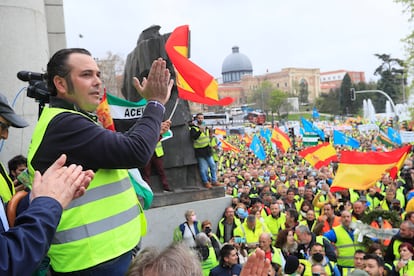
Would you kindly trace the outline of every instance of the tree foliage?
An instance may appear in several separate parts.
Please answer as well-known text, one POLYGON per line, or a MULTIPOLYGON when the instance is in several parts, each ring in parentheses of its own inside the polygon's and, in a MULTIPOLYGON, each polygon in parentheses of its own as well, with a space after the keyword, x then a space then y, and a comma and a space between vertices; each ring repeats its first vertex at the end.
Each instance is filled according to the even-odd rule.
POLYGON ((258 108, 265 112, 271 111, 273 113, 277 113, 280 118, 282 112, 289 112, 289 106, 287 102, 288 95, 281 90, 274 88, 272 84, 268 81, 264 81, 256 90, 254 90, 250 100, 250 102, 256 102, 256 108, 258 108))
MULTIPOLYGON (((375 70, 374 75, 378 75, 381 77, 378 82, 378 89, 383 91, 391 97, 395 103, 402 102, 404 97, 403 93, 404 83, 406 78, 405 74, 406 70, 404 61, 397 58, 393 58, 387 54, 375 54, 383 63, 375 70)), ((381 99, 385 106, 386 99, 381 99)))
POLYGON ((339 108, 341 112, 341 114, 345 115, 348 114, 357 114, 357 109, 355 104, 354 106, 354 102, 351 101, 350 93, 350 89, 353 87, 351 79, 349 75, 350 74, 345 74, 341 84, 339 96, 339 108))
POLYGON ((272 113, 275 113, 275 111, 280 119, 282 111, 289 112, 290 106, 287 102, 288 95, 284 92, 280 90, 276 89, 271 92, 269 104, 271 109, 272 113))
POLYGON ((259 87, 253 91, 250 101, 256 103, 256 108, 263 110, 261 111, 266 111, 270 110, 269 102, 270 100, 270 95, 272 91, 274 89, 271 83, 267 81, 263 81, 259 87))

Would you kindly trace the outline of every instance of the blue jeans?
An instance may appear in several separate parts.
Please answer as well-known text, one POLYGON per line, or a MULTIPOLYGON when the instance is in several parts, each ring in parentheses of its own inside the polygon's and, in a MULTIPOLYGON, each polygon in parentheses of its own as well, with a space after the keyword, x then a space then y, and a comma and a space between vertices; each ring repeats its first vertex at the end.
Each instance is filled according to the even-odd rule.
POLYGON ((103 263, 93 267, 80 271, 64 273, 60 273, 52 271, 53 276, 57 275, 84 276, 110 276, 125 275, 129 267, 130 263, 132 259, 132 251, 130 251, 116 258, 103 263))
POLYGON ((216 170, 216 166, 214 160, 212 156, 208 156, 210 157, 197 157, 199 168, 200 174, 202 181, 204 184, 210 181, 215 182, 217 181, 216 170), (209 175, 209 171, 210 173, 210 178, 209 175))

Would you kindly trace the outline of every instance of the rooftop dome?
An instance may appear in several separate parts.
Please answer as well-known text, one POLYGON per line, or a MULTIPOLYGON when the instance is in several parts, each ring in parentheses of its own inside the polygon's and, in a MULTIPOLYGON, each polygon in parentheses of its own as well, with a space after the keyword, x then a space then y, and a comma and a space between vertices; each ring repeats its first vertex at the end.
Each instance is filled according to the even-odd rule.
POLYGON ((222 74, 230 72, 243 71, 248 71, 252 72, 252 65, 250 59, 245 55, 241 53, 239 53, 239 47, 235 45, 232 49, 232 54, 228 55, 224 60, 222 66, 222 74))
POLYGON ((252 69, 252 65, 249 58, 246 55, 239 53, 239 47, 235 45, 232 49, 232 54, 228 55, 224 60, 222 67, 222 73, 223 83, 227 83, 236 82, 240 81, 243 75, 251 75, 253 71, 252 69))

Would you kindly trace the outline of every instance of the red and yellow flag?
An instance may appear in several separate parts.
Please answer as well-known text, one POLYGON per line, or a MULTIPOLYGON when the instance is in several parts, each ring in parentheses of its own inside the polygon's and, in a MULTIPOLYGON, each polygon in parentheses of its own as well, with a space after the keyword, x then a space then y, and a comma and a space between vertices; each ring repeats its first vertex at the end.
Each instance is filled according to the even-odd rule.
POLYGON ((170 35, 165 45, 165 49, 169 58, 174 66, 176 71, 176 84, 178 89, 179 97, 186 100, 208 105, 216 105, 225 106, 231 104, 235 99, 228 97, 219 100, 218 91, 218 84, 213 77, 188 59, 189 31, 189 25, 182 25, 184 26, 177 27, 170 35))
POLYGON ((330 143, 326 142, 319 145, 311 147, 309 147, 299 152, 300 157, 301 156, 314 167, 317 169, 321 168, 322 166, 326 166, 330 164, 330 162, 335 161, 337 161, 337 154, 335 149, 330 143))
POLYGON ((341 152, 341 156, 339 166, 333 182, 331 186, 331 191, 334 192, 345 188, 347 189, 351 188, 359 190, 365 190, 373 186, 381 178, 383 174, 389 172, 394 168, 400 166, 404 161, 411 149, 411 145, 408 145, 401 148, 388 152, 367 152, 345 151, 341 152))
POLYGON ((243 140, 244 140, 247 146, 251 146, 250 145, 252 141, 252 137, 250 136, 246 133, 247 134, 244 134, 243 140))
POLYGON ((286 153, 288 149, 292 146, 289 136, 280 129, 276 127, 272 130, 272 132, 271 141, 284 153, 286 153))
POLYGON ((98 117, 98 119, 102 124, 103 127, 110 130, 115 131, 115 125, 111 116, 110 111, 109 105, 107 100, 106 89, 100 103, 97 108, 96 113, 98 117))
POLYGON ((236 153, 239 153, 240 151, 240 149, 239 149, 235 146, 231 144, 225 140, 223 139, 219 139, 221 143, 222 150, 225 151, 232 151, 236 153))
POLYGON ((216 135, 226 136, 226 130, 218 128, 216 128, 215 127, 214 132, 216 135))

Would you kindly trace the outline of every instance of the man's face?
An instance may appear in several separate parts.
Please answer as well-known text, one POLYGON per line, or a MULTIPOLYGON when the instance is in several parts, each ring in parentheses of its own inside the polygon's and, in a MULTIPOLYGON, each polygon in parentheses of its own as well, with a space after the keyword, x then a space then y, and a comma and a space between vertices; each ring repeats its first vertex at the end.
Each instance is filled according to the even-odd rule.
POLYGON ((317 253, 319 253, 323 255, 324 256, 325 256, 325 252, 323 247, 318 245, 314 245, 311 249, 310 254, 313 255, 317 253))
POLYGON ((384 268, 377 265, 379 264, 373 259, 368 259, 363 261, 365 266, 364 270, 371 276, 379 276, 383 275, 383 272, 384 268))
POLYGON ((353 205, 353 211, 354 213, 360 215, 358 214, 362 214, 365 210, 364 205, 360 202, 355 202, 353 205))
POLYGON ((204 120, 204 116, 202 115, 198 115, 196 118, 197 124, 201 125, 202 124, 204 120))
POLYGON ((1 115, 0 118, 0 139, 5 140, 7 140, 8 136, 8 130, 11 124, 4 118, 1 115))
POLYGON ((360 253, 356 253, 354 256, 354 267, 358 269, 362 269, 363 271, 364 267, 364 255, 366 254, 360 253))
POLYGON ((249 229, 253 230, 255 228, 256 224, 256 220, 252 220, 252 221, 247 220, 247 225, 249 229))
POLYGON ((332 217, 333 215, 333 211, 331 206, 329 205, 325 205, 323 211, 324 209, 324 214, 328 217, 332 217))
POLYGON ((346 211, 343 211, 341 215, 341 219, 342 225, 346 228, 348 228, 350 225, 352 221, 352 217, 350 213, 346 211))
POLYGON ((266 252, 270 250, 271 240, 271 238, 267 235, 261 235, 259 239, 259 245, 260 249, 261 249, 266 252))
POLYGON ((17 166, 16 170, 11 171, 11 174, 15 177, 16 177, 28 167, 24 164, 21 164, 17 166))
POLYGON ((230 266, 234 265, 238 263, 238 257, 237 252, 236 250, 232 250, 229 255, 230 256, 224 257, 224 261, 230 266))
POLYGON ((69 75, 69 80, 67 77, 61 86, 57 86, 59 93, 63 94, 65 99, 78 105, 83 110, 90 112, 95 111, 100 102, 102 88, 99 69, 93 58, 89 55, 77 53, 72 53, 68 59, 68 65, 71 69, 69 75), (71 82, 71 86, 69 82, 71 82))
POLYGON ((293 192, 289 192, 287 195, 287 200, 292 201, 294 200, 295 193, 293 192))
POLYGON ((411 231, 406 223, 402 223, 400 226, 400 236, 404 238, 411 238, 413 234, 412 231, 411 231))
POLYGON ((225 213, 226 218, 230 219, 234 219, 234 209, 232 208, 228 208, 225 213))
POLYGON ((280 209, 278 204, 271 204, 270 207, 271 214, 274 216, 278 216, 280 213, 280 209))

